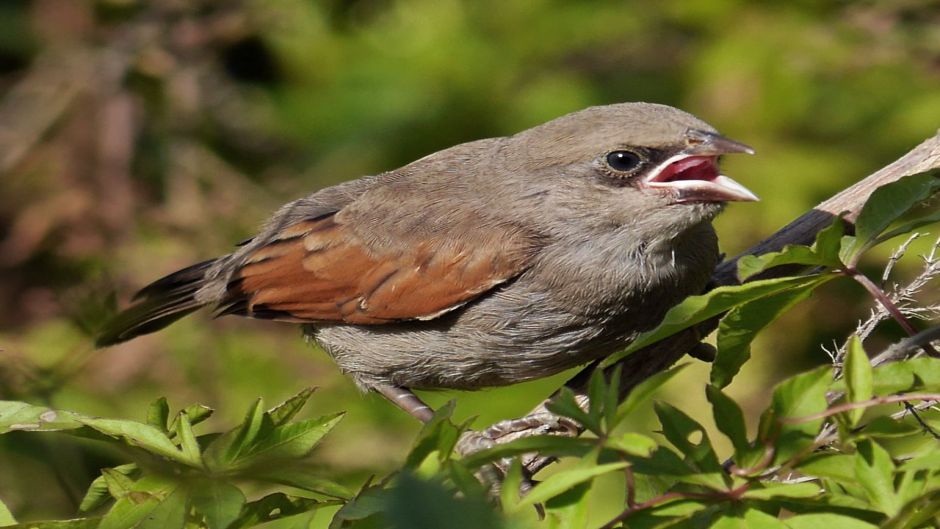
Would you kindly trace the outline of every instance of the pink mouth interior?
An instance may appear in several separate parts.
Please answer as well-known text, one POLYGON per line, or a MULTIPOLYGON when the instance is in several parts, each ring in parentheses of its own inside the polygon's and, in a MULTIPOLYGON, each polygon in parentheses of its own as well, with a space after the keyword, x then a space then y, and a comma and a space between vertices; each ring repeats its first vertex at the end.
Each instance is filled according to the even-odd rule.
POLYGON ((667 182, 684 180, 707 181, 715 180, 719 175, 718 169, 715 158, 711 156, 694 156, 681 159, 664 168, 661 172, 654 177, 651 181, 656 182, 667 182))

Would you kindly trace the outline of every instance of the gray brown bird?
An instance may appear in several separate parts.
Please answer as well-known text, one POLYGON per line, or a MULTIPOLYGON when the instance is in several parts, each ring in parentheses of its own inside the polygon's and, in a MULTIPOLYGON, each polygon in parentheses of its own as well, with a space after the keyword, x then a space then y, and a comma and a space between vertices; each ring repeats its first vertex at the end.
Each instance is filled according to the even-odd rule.
POLYGON ((756 195, 718 171, 719 155, 754 152, 748 147, 719 135, 712 126, 687 113, 668 106, 644 103, 628 103, 587 108, 511 136, 474 141, 437 152, 398 169, 329 187, 281 207, 257 235, 231 253, 175 272, 140 290, 132 306, 116 317, 98 339, 99 347, 114 344, 160 329, 203 306, 215 307, 215 313, 298 323, 362 389, 377 391, 423 421, 431 414, 410 390, 416 388, 472 389, 508 384, 545 376, 602 357, 626 346, 639 333, 656 325, 668 309, 689 295, 702 292, 719 258, 716 235, 710 223, 728 201, 754 201, 756 195))

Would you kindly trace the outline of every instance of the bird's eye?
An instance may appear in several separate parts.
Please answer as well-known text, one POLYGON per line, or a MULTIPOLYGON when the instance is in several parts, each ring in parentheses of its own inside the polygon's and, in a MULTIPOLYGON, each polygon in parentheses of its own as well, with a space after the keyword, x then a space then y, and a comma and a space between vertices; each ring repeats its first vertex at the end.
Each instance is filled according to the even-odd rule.
POLYGON ((620 150, 622 151, 613 151, 606 156, 606 164, 612 169, 619 172, 629 172, 635 169, 640 165, 641 161, 640 156, 633 152, 620 150))

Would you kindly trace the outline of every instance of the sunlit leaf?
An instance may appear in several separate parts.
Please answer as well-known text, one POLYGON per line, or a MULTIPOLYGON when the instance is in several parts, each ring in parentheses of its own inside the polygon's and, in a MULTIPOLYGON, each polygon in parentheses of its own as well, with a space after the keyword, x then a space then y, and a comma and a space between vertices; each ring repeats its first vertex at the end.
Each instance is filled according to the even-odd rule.
POLYGON ((818 496, 823 492, 821 487, 817 483, 807 482, 802 483, 787 484, 777 483, 764 483, 761 488, 750 488, 744 493, 743 497, 748 499, 763 500, 767 500, 779 498, 810 498, 818 496))
POLYGON ((775 461, 780 462, 786 460, 811 444, 822 423, 822 419, 807 420, 807 418, 823 411, 827 408, 826 392, 831 382, 832 370, 826 365, 814 370, 794 376, 777 385, 773 393, 771 407, 762 417, 760 429, 761 440, 773 443, 776 447, 775 461))
POLYGON ((747 438, 747 431, 743 413, 740 407, 736 402, 726 395, 718 388, 714 386, 706 386, 706 393, 707 397, 712 406, 713 415, 717 429, 731 441, 735 451, 735 457, 738 461, 750 448, 750 444, 747 438))
POLYGON ((529 506, 543 502, 558 495, 579 484, 586 482, 604 474, 621 470, 629 465, 625 462, 618 462, 584 466, 562 470, 550 476, 540 483, 527 495, 520 502, 520 507, 529 506))
POLYGON ((17 523, 14 517, 9 509, 2 500, 0 502, 0 527, 3 527, 13 525, 17 523))
POLYGON ((785 522, 786 526, 790 529, 878 529, 875 525, 846 515, 827 513, 814 513, 810 514, 802 514, 788 518, 785 522))
POLYGON ((787 245, 782 250, 758 255, 745 255, 740 257, 737 264, 737 277, 742 282, 770 268, 785 265, 796 265, 838 267, 840 263, 838 256, 840 242, 845 229, 844 221, 837 217, 830 225, 819 232, 814 243, 811 247, 802 245, 787 245))
POLYGON ((857 450, 854 467, 856 478, 867 494, 871 503, 889 516, 894 516, 900 510, 902 502, 895 492, 894 483, 894 476, 895 466, 886 450, 876 443, 870 440, 863 440, 857 443, 857 450))
POLYGON ((621 422, 630 414, 634 412, 638 407, 649 399, 662 386, 685 368, 689 364, 681 364, 664 371, 659 372, 647 378, 635 386, 619 406, 616 421, 621 422))
MULTIPOLYGON (((843 373, 846 381, 848 402, 855 403, 871 399, 873 395, 872 369, 869 358, 858 336, 854 335, 848 341, 843 373)), ((849 423, 853 427, 857 425, 865 411, 862 407, 848 411, 849 423)))
POLYGON ((610 356, 601 365, 608 366, 642 348, 725 312, 744 303, 792 289, 805 287, 829 276, 797 276, 753 281, 742 285, 726 286, 719 287, 699 296, 690 296, 678 305, 669 310, 660 324, 654 329, 638 336, 626 350, 610 356))
POLYGON ((720 388, 727 386, 743 365, 750 357, 750 346, 757 333, 795 305, 810 296, 817 287, 831 278, 831 276, 818 276, 818 280, 813 282, 745 303, 730 310, 722 319, 719 325, 717 339, 717 352, 710 374, 711 383, 720 388))
POLYGON ((642 457, 650 457, 658 445, 655 440, 645 435, 632 432, 628 432, 618 435, 614 435, 607 438, 604 443, 605 447, 627 454, 642 457))

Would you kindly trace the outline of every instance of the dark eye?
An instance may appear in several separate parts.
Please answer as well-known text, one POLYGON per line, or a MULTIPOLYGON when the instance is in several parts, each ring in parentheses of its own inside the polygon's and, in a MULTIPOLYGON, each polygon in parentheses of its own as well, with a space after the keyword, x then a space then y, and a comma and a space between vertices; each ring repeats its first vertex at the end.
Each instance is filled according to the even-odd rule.
POLYGON ((628 151, 613 151, 606 156, 606 161, 609 167, 614 170, 620 172, 629 172, 635 169, 640 165, 641 161, 640 157, 635 153, 628 151))

